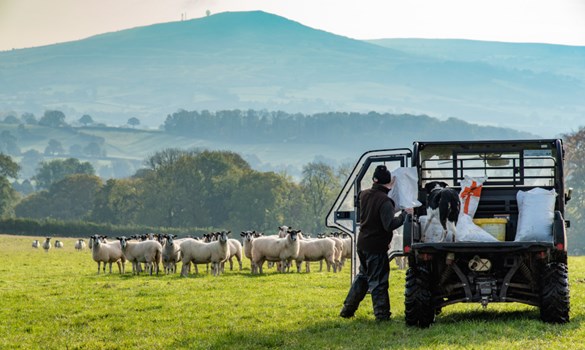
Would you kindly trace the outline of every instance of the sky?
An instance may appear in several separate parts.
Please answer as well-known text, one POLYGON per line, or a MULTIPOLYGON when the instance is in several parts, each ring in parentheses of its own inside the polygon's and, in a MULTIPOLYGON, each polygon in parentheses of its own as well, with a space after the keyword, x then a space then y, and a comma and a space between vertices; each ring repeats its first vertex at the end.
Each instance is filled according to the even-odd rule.
POLYGON ((351 0, 116 0, 0 0, 0 50, 6 50, 39 46, 81 39, 98 34, 158 23, 203 17, 208 11, 212 14, 228 11, 240 11, 261 10, 288 18, 313 28, 356 39, 409 38, 454 38, 493 41, 546 43, 585 46, 585 0, 351 0))

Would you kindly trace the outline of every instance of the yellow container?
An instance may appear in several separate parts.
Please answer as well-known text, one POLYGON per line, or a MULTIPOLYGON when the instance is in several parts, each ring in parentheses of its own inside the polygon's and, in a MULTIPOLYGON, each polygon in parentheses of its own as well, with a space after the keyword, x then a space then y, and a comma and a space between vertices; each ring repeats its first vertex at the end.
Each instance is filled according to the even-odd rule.
POLYGON ((478 218, 473 220, 473 222, 484 230, 489 233, 499 241, 505 241, 506 225, 508 220, 504 218, 478 218))

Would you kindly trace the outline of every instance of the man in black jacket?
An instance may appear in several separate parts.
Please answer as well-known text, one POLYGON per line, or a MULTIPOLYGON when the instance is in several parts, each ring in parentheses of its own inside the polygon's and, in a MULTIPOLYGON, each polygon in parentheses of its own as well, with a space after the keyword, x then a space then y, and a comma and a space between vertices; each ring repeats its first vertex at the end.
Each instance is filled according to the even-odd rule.
POLYGON ((389 244, 392 238, 392 231, 403 225, 407 213, 413 214, 413 208, 404 209, 399 216, 395 216, 395 204, 387 195, 393 184, 391 174, 383 164, 376 167, 373 177, 373 184, 371 188, 361 191, 359 195, 360 213, 360 231, 357 242, 357 252, 360 263, 359 273, 355 278, 344 303, 340 316, 346 318, 351 318, 369 290, 371 294, 374 313, 377 321, 386 321, 390 319, 390 303, 388 291, 389 285, 388 279, 390 270, 388 256, 389 244))

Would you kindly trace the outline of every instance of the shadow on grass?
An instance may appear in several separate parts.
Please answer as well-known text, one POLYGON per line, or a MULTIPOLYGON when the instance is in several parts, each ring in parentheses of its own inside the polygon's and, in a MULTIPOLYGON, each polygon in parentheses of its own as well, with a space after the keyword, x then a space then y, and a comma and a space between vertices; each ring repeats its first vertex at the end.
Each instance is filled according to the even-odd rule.
MULTIPOLYGON (((295 331, 288 331, 278 326, 251 326, 251 328, 234 328, 203 337, 197 336, 177 339, 171 348, 206 349, 353 349, 426 349, 430 348, 445 349, 459 348, 480 349, 497 349, 507 343, 526 346, 533 343, 535 347, 542 346, 542 338, 549 337, 554 339, 568 337, 581 327, 581 318, 564 325, 553 325, 540 322, 538 310, 509 311, 486 310, 457 312, 438 318, 436 323, 425 329, 410 327, 405 324, 403 315, 393 315, 390 322, 377 323, 371 315, 360 315, 350 319, 341 319, 335 313, 316 320, 307 318, 305 327, 293 327, 295 331)), ((243 322, 249 322, 244 316, 243 322)), ((266 320, 267 325, 272 321, 266 320)))

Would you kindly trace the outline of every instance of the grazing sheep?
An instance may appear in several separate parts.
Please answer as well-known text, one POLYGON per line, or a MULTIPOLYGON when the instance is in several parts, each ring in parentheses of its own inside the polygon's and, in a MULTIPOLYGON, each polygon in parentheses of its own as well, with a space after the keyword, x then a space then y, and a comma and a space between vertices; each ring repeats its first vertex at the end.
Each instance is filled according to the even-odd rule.
POLYGON ((79 251, 84 250, 86 248, 86 244, 84 240, 85 239, 78 239, 78 240, 75 244, 74 248, 79 251))
POLYGON ((55 248, 63 248, 64 245, 62 244, 64 243, 59 240, 56 240, 55 244, 55 248))
MULTIPOLYGON (((233 264, 232 259, 235 255, 237 261, 239 265, 239 269, 241 272, 242 268, 242 252, 243 248, 241 243, 238 240, 229 238, 228 241, 230 255, 228 259, 230 267, 230 271, 234 270, 233 269, 233 264)), ((222 270, 223 268, 223 262, 222 264, 222 270)))
POLYGON ((301 263, 304 261, 306 265, 306 272, 310 272, 309 262, 314 261, 321 261, 325 259, 328 267, 328 271, 330 271, 330 266, 333 266, 333 272, 337 272, 337 266, 335 262, 336 249, 336 245, 334 241, 327 238, 315 239, 314 240, 304 239, 299 239, 299 249, 297 257, 295 259, 298 273, 301 269, 301 263))
POLYGON ((156 274, 158 275, 162 254, 162 245, 157 241, 148 239, 144 241, 134 242, 129 241, 125 236, 115 237, 120 241, 120 245, 124 255, 127 260, 132 262, 132 270, 133 274, 138 274, 142 271, 139 267, 140 263, 145 263, 146 269, 151 276, 153 273, 153 269, 156 270, 156 274))
POLYGON ((178 239, 174 239, 178 236, 170 234, 168 235, 164 235, 164 238, 162 248, 162 260, 164 269, 166 274, 172 273, 176 273, 176 265, 181 259, 181 255, 180 244, 187 238, 178 239))
POLYGON ((48 252, 51 247, 51 242, 50 244, 51 237, 46 237, 46 239, 44 243, 43 244, 43 248, 45 252, 48 252))
POLYGON ((187 239, 180 244, 183 265, 181 275, 187 278, 188 268, 192 262, 193 264, 212 263, 212 272, 214 276, 218 276, 221 271, 221 263, 226 261, 229 257, 230 251, 229 252, 228 236, 231 231, 222 231, 219 235, 218 240, 207 243, 193 239, 187 239))
POLYGON ((285 272, 287 267, 292 260, 296 259, 299 251, 299 240, 297 236, 300 230, 295 230, 289 229, 285 238, 278 238, 262 237, 255 239, 252 248, 252 257, 254 265, 253 273, 263 273, 262 266, 265 261, 281 262, 279 269, 280 272, 285 272))
POLYGON ((112 263, 116 262, 118 266, 119 272, 121 274, 125 273, 125 258, 121 248, 120 242, 117 241, 113 242, 106 242, 105 240, 107 236, 102 236, 95 234, 97 235, 90 236, 90 244, 92 248, 92 259, 98 263, 98 275, 100 272, 100 263, 103 263, 103 272, 105 273, 107 262, 109 265, 109 272, 112 273, 112 263))
POLYGON ((336 232, 334 232, 331 234, 341 240, 343 244, 343 248, 340 260, 339 268, 339 272, 344 265, 346 259, 351 259, 352 249, 352 240, 350 236, 348 234, 344 233, 336 232))
POLYGON ((32 243, 32 247, 34 248, 38 248, 40 244, 39 240, 34 240, 32 243))

